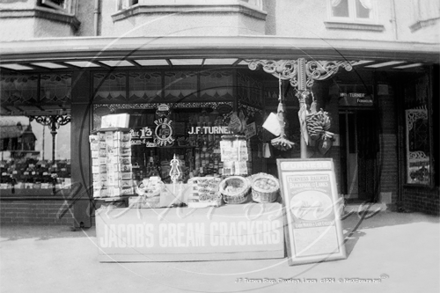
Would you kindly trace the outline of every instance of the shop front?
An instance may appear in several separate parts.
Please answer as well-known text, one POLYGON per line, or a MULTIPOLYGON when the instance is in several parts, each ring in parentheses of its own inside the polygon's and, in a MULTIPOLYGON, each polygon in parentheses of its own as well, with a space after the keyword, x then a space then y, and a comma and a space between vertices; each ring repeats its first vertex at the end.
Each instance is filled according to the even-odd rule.
MULTIPOLYGON (((278 180, 277 158, 330 158, 334 161, 338 195, 365 201, 387 200, 386 204, 397 205, 404 184, 396 175, 405 166, 398 166, 403 152, 395 153, 398 134, 395 128, 400 119, 396 99, 398 80, 418 75, 432 80, 432 74, 424 72, 380 70, 359 60, 359 50, 341 47, 340 52, 326 50, 317 44, 308 52, 323 65, 336 61, 352 66, 354 70, 348 71, 341 67, 325 70, 310 84, 293 70, 293 63, 305 57, 302 51, 310 45, 310 41, 297 41, 295 51, 288 40, 281 38, 271 39, 271 46, 261 49, 261 38, 207 38, 196 44, 192 38, 166 38, 148 41, 135 38, 116 40, 95 40, 85 48, 83 40, 73 40, 60 46, 40 48, 48 45, 43 41, 35 43, 36 54, 25 47, 17 47, 21 54, 10 53, 8 63, 18 62, 31 68, 24 70, 17 68, 2 69, 2 80, 8 87, 2 87, 2 114, 25 117, 35 131, 37 125, 46 125, 44 159, 39 153, 32 163, 28 159, 19 161, 26 166, 19 168, 14 159, 14 167, 8 163, 2 172, 16 171, 17 176, 48 173, 52 177, 42 189, 42 180, 29 182, 40 186, 22 190, 21 179, 15 179, 21 185, 5 182, 1 202, 15 204, 31 201, 29 210, 41 200, 53 206, 52 214, 62 219, 73 219, 74 227, 90 227, 96 223, 96 209, 112 207, 128 208, 135 203, 145 209, 188 206, 191 191, 183 192, 188 184, 218 184, 230 177, 239 177, 238 182, 258 174, 278 180), (122 191, 122 182, 115 178, 119 192, 109 191, 109 177, 102 178, 104 161, 99 154, 99 141, 105 141, 106 130, 116 126, 120 128, 110 130, 129 135, 129 173, 127 191, 122 191), (272 114, 284 118, 284 135, 270 127, 262 127, 272 114), (157 178, 164 190, 158 198, 146 200, 153 190, 145 188, 153 183, 152 178, 157 178), (307 130, 307 121, 297 118, 303 109, 303 114, 324 117, 307 130), (264 70, 268 60, 291 60, 274 71, 264 70), (124 124, 113 124, 107 120, 118 115, 128 117, 124 124), (174 188, 180 188, 181 199, 174 203, 168 199, 176 195, 174 188), (273 141, 279 136, 289 143, 280 147, 273 141), (43 67, 43 61, 60 66, 51 68, 43 67), (306 101, 297 95, 307 90, 306 101), (62 137, 66 130, 69 134, 70 143, 62 137), (324 145, 324 137, 315 133, 331 135, 324 145), (65 53, 69 46, 80 49, 65 53), (325 116, 331 117, 331 123, 325 123, 325 116), (261 64, 256 67, 250 66, 253 61, 261 64), (58 117, 44 120, 43 116, 58 117), (69 156, 62 155, 69 148, 69 156), (91 144, 97 138, 98 145, 91 144), (303 81, 304 88, 297 86, 303 81), (143 196, 144 202, 136 201, 143 196), (344 59, 338 54, 343 51, 344 59)), ((402 49, 380 47, 383 53, 379 59, 367 44, 362 54, 372 65, 397 58, 410 59, 419 54, 406 47, 402 49)), ((204 206, 230 206, 223 197, 220 202, 204 193, 202 198, 212 200, 204 206)), ((249 187, 239 206, 256 202, 249 187)), ((430 184, 436 185, 432 167, 428 177, 414 175, 415 180, 430 178, 430 184)), ((434 58, 430 52, 423 54, 427 67, 434 58)), ((271 204, 281 204, 279 192, 271 204)), ((35 152, 42 152, 42 147, 37 147, 35 152)), ((414 95, 407 91, 408 100, 414 95)))

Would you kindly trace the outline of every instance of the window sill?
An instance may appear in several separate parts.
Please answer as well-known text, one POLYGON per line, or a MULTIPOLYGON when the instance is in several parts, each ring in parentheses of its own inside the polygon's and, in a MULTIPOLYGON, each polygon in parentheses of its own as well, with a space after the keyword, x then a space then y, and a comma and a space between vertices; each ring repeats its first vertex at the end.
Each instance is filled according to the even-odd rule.
POLYGON ((438 23, 440 19, 440 17, 436 18, 435 18, 424 20, 420 20, 416 22, 412 25, 409 27, 412 33, 420 29, 434 25, 438 23))
POLYGON ((384 25, 378 24, 365 23, 353 22, 330 21, 324 21, 325 25, 327 29, 332 29, 353 30, 357 30, 368 31, 381 32, 385 30, 384 25))
POLYGON ((76 17, 76 16, 71 14, 67 14, 62 12, 46 8, 36 7, 32 9, 0 9, 0 18, 38 18, 50 20, 70 25, 74 30, 78 29, 80 25, 80 21, 76 17))
POLYGON ((256 8, 253 8, 247 5, 236 3, 238 4, 200 5, 190 5, 166 4, 162 5, 144 4, 139 4, 123 10, 119 11, 112 15, 113 22, 119 21, 134 16, 144 14, 165 14, 180 13, 185 14, 192 13, 190 14, 207 13, 239 13, 260 20, 266 20, 267 13, 256 8))

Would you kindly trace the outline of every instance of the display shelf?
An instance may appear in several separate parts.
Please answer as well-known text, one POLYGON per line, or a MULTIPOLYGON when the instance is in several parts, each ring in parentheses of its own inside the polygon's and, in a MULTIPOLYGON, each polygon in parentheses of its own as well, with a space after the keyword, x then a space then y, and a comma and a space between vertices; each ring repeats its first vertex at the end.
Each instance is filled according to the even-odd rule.
POLYGON ((101 132, 108 132, 113 131, 111 132, 117 131, 126 132, 130 132, 130 128, 114 127, 110 127, 112 128, 100 128, 92 131, 91 133, 94 134, 101 132))
POLYGON ((129 194, 131 195, 127 195, 115 197, 95 197, 94 200, 98 200, 106 202, 111 202, 127 200, 128 198, 134 196, 138 196, 135 194, 129 194))

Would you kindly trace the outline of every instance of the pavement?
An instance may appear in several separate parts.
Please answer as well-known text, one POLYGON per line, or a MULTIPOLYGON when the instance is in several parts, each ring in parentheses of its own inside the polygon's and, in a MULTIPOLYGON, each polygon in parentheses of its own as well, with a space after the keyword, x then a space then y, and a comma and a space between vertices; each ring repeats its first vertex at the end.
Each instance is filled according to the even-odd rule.
POLYGON ((1 226, 0 239, 0 292, 64 292, 107 292, 296 292, 388 292, 413 292, 440 293, 440 222, 438 217, 415 213, 398 213, 387 211, 367 214, 364 218, 354 210, 342 221, 346 243, 347 259, 341 260, 294 266, 289 266, 286 259, 187 262, 137 263, 99 263, 95 229, 72 231, 68 226, 1 226))

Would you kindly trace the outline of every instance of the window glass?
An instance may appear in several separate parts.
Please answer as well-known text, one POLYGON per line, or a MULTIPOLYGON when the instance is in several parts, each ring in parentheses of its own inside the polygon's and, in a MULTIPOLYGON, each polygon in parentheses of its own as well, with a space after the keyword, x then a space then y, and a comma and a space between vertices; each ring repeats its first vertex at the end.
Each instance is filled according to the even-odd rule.
POLYGON ((165 72, 165 95, 164 99, 168 102, 182 102, 193 101, 197 99, 198 95, 197 88, 198 90, 197 81, 197 72, 165 72))
POLYGON ((367 1, 356 0, 356 17, 359 18, 363 18, 367 19, 370 18, 371 6, 371 4, 367 1))
POLYGON ((231 71, 204 71, 200 73, 200 96, 204 101, 211 100, 217 101, 220 99, 227 99, 232 100, 233 96, 233 75, 231 71))
POLYGON ((162 94, 162 72, 129 72, 129 96, 130 102, 137 102, 141 103, 150 102, 159 102, 161 98, 162 94))
POLYGON ((430 138, 430 126, 429 111, 428 107, 429 103, 429 80, 427 76, 423 76, 411 82, 406 84, 404 90, 405 119, 406 133, 406 161, 407 165, 406 172, 406 183, 411 184, 432 185, 432 148, 430 138))
POLYGON ((18 105, 19 104, 29 103, 37 101, 38 90, 38 75, 14 75, 2 74, 0 78, 0 85, 1 101, 2 105, 14 104, 18 105))
POLYGON ((338 17, 348 17, 349 15, 348 4, 348 0, 341 0, 339 1, 332 1, 332 10, 333 16, 338 17))
POLYGON ((126 85, 127 79, 125 73, 112 73, 107 75, 104 73, 94 73, 94 102, 122 102, 126 100, 126 91, 127 87, 126 85))
POLYGON ((69 13, 74 13, 74 4, 76 0, 38 0, 38 5, 48 8, 54 9, 55 10, 64 12, 69 13))
POLYGON ((40 102, 45 103, 56 104, 61 105, 64 103, 70 103, 71 81, 71 74, 42 74, 40 81, 40 102))
POLYGON ((329 0, 330 5, 331 9, 331 17, 350 20, 354 21, 357 20, 366 20, 374 18, 372 12, 373 10, 373 6, 374 0, 329 0))
MULTIPOLYGON (((67 188, 70 183, 70 122, 64 125, 60 125, 56 130, 56 134, 52 132, 50 126, 45 126, 32 117, 20 116, 0 117, 1 130, 0 133, 1 166, 1 181, 0 185, 3 195, 29 195, 50 194, 62 188, 67 188)), ((47 122, 49 116, 45 116, 47 122)))
POLYGON ((1 97, 0 138, 0 187, 2 196, 27 196, 56 194, 61 188, 68 188, 70 181, 70 117, 69 113, 71 97, 71 73, 23 75, 25 74, 1 73, 0 78, 1 97))

